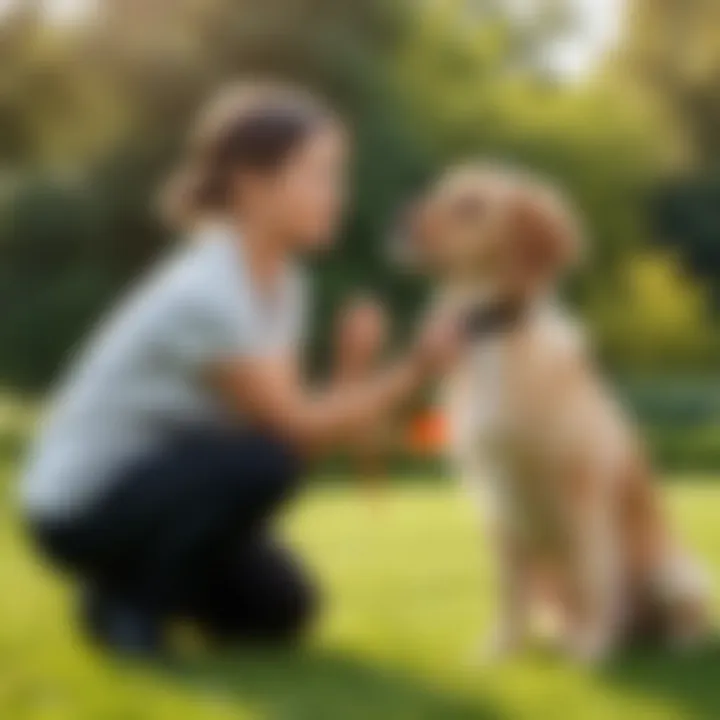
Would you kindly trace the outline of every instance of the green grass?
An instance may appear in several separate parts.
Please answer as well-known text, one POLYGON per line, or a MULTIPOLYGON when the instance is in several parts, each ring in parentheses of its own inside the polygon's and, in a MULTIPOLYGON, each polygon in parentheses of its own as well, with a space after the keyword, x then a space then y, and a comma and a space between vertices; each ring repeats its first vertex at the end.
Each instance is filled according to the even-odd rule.
MULTIPOLYGON (((683 658, 659 654, 626 658, 599 672, 582 671, 548 655, 534 654, 496 668, 479 667, 470 660, 489 619, 492 595, 487 548, 482 543, 471 506, 451 484, 404 484, 382 492, 374 503, 360 488, 322 486, 310 491, 287 520, 287 533, 322 582, 326 605, 322 621, 305 649, 294 653, 227 652, 215 658, 196 650, 172 668, 159 669, 112 661, 86 646, 71 627, 72 599, 65 585, 31 557, 11 509, 0 514, 0 718, 7 720, 213 720, 232 718, 270 718, 279 720, 432 719, 477 718, 608 719, 720 718, 720 648, 683 658)), ((674 484, 668 489, 671 508, 691 545, 713 566, 714 579, 720 578, 720 485, 695 479, 674 484)))

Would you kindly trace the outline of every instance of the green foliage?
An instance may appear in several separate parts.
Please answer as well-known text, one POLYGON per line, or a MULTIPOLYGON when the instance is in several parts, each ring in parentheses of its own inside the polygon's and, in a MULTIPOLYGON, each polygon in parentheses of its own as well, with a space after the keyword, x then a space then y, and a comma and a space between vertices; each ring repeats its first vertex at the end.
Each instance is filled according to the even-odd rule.
POLYGON ((657 252, 633 255, 625 261, 615 287, 615 293, 598 296, 590 306, 598 346, 607 359, 617 365, 638 369, 671 370, 681 367, 712 370, 720 359, 720 345, 709 310, 710 304, 701 284, 688 278, 670 254, 657 252))
POLYGON ((668 128, 667 143, 672 159, 672 176, 663 180, 652 197, 651 213, 657 237, 679 253, 688 269, 712 283, 716 309, 720 302, 720 230, 718 169, 720 165, 720 87, 717 80, 720 73, 720 4, 703 0, 686 0, 680 3, 669 0, 632 0, 628 4, 623 42, 611 71, 614 82, 622 82, 633 93, 642 97, 657 108, 662 123, 668 128))
POLYGON ((652 214, 655 220, 656 235, 663 244, 673 249, 683 260, 688 270, 708 283, 713 292, 714 308, 720 308, 720 174, 717 171, 663 182, 653 197, 652 214))
POLYGON ((679 428, 660 427, 652 429, 648 436, 648 440, 653 452, 653 456, 659 466, 667 470, 680 469, 687 471, 717 471, 720 467, 720 424, 701 427, 679 428))
MULTIPOLYGON (((124 4, 108 2, 107 14, 82 37, 67 37, 55 29, 54 44, 67 51, 57 69, 66 85, 76 84, 92 96, 94 79, 101 76, 106 92, 124 112, 108 123, 71 98, 64 99, 74 129, 101 125, 113 139, 102 152, 75 152, 72 164, 57 172, 54 154, 42 152, 34 135, 24 147, 13 142, 14 186, 6 195, 0 228, 0 299, 8 312, 1 328, 0 381, 20 387, 40 387, 55 375, 66 354, 117 292, 171 240, 153 214, 153 200, 195 111, 211 89, 231 78, 278 75, 308 84, 329 95, 352 122, 357 142, 357 201, 339 256, 330 258, 320 270, 317 355, 321 353, 332 308, 354 288, 367 286, 392 298, 409 313, 417 292, 391 279, 381 248, 387 225, 409 189, 428 173, 429 159, 409 128, 383 71, 403 27, 403 4, 372 3, 271 1, 260 7, 218 0, 203 5, 183 0, 171 16, 151 11, 129 12, 124 4), (93 68, 93 74, 78 71, 77 59, 93 68)), ((3 29, 31 57, 42 35, 53 35, 32 12, 3 29)), ((25 111, 16 98, 8 96, 6 113, 0 103, 0 124, 25 127, 24 115, 46 117, 37 103, 25 111)), ((59 144, 67 147, 73 134, 53 125, 59 144)), ((28 102, 35 99, 33 87, 24 87, 28 102)), ((26 82, 18 68, 18 83, 26 82)))
POLYGON ((720 161, 720 135, 717 129, 720 122, 720 89, 717 78, 720 67, 720 5, 704 0, 630 0, 626 14, 625 32, 618 60, 618 72, 630 75, 630 79, 654 96, 659 105, 664 109, 693 161, 701 166, 712 168, 720 161))
MULTIPOLYGON (((572 26, 571 4, 562 0, 537 2, 535 16, 517 14, 502 0, 440 0, 430 3, 335 0, 268 0, 260 4, 218 0, 176 0, 170 13, 164 4, 106 0, 96 22, 77 28, 48 25, 31 2, 0 23, 0 53, 5 78, 0 85, 0 149, 6 170, 0 185, 0 302, 2 306, 0 382, 21 387, 43 387, 55 373, 66 355, 117 294, 172 240, 156 220, 152 202, 198 106, 217 86, 232 78, 274 75, 302 82, 328 95, 350 121, 357 141, 354 208, 337 251, 319 264, 315 358, 325 358, 331 317, 341 299, 360 288, 387 298, 402 339, 423 297, 422 285, 398 274, 386 261, 384 243, 398 207, 441 167, 462 157, 492 157, 529 166, 552 175, 574 196, 584 215, 592 247, 589 267, 576 284, 576 295, 593 313, 598 304, 614 310, 603 313, 603 326, 624 314, 611 301, 626 276, 625 266, 650 242, 655 226, 667 229, 690 269, 717 280, 716 226, 710 200, 698 208, 694 189, 670 219, 660 213, 673 203, 649 204, 666 161, 670 124, 648 98, 659 93, 678 104, 683 94, 658 89, 643 77, 668 68, 671 46, 647 50, 642 26, 629 23, 622 68, 576 85, 566 84, 546 66, 546 46, 572 26), (648 210, 663 221, 651 224, 648 210)), ((673 363, 697 365, 701 350, 684 336, 673 363)), ((710 345, 718 331, 699 308, 686 335, 707 332, 710 345)), ((611 340, 613 361, 635 363, 638 357, 629 342, 611 340)), ((652 299, 634 310, 635 329, 654 313, 652 299)), ((713 86, 703 80, 704 96, 713 97, 713 86)), ((702 145, 703 132, 687 130, 702 145)), ((613 339, 630 330, 608 330, 613 339)), ((648 364, 659 354, 647 348, 648 364)), ((687 73, 674 86, 688 85, 687 73)))

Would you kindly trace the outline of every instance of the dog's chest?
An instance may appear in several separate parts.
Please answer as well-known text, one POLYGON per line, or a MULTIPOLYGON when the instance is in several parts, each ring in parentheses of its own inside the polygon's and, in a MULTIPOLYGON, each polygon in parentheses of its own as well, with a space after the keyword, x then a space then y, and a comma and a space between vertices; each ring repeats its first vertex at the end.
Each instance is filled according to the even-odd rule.
POLYGON ((446 398, 454 450, 465 453, 469 450, 513 452, 537 444, 548 445, 554 430, 563 415, 561 392, 566 383, 565 370, 568 358, 576 355, 581 345, 581 339, 575 327, 555 312, 537 312, 532 322, 518 332, 480 341, 471 349, 449 382, 446 398))
POLYGON ((467 457, 481 449, 488 451, 501 437, 508 419, 507 352, 506 344, 500 339, 483 343, 471 349, 467 356, 448 383, 446 389, 446 405, 450 428, 451 447, 456 456, 467 457))
POLYGON ((564 445, 561 418, 566 415, 564 395, 557 383, 563 360, 572 349, 570 328, 546 315, 514 336, 503 336, 481 343, 469 353, 450 384, 447 397, 453 456, 463 476, 473 489, 480 490, 486 509, 523 528, 523 534, 545 544, 557 540, 562 510, 553 470, 564 445))

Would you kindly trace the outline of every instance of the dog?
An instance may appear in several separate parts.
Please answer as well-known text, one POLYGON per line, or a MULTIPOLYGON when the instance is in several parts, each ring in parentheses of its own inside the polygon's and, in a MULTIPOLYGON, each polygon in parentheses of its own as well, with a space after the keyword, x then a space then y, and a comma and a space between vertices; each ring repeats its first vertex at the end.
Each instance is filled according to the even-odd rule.
POLYGON ((452 168, 413 205, 404 222, 404 244, 417 269, 436 282, 438 311, 465 314, 484 307, 513 307, 513 312, 498 312, 490 335, 471 341, 445 387, 451 457, 471 491, 482 493, 489 534, 496 552, 499 615, 491 644, 494 655, 505 655, 521 648, 531 631, 533 614, 542 606, 551 609, 559 625, 559 642, 570 656, 584 662, 598 662, 631 641, 650 640, 687 645, 701 641, 709 629, 707 580, 702 569, 680 546, 666 520, 640 438, 596 370, 582 327, 561 304, 557 292, 562 279, 584 258, 586 247, 582 225, 563 193, 545 181, 520 170, 479 163, 452 168))

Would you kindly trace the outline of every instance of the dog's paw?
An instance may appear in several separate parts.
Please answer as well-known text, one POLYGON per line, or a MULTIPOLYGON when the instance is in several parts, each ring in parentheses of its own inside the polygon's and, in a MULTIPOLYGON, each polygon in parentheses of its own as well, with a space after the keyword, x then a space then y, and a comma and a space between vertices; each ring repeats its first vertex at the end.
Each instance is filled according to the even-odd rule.
POLYGON ((590 627, 574 632, 568 636, 566 644, 567 654, 576 662, 582 665, 592 667, 600 665, 610 657, 615 647, 613 634, 604 629, 596 627, 590 627))

